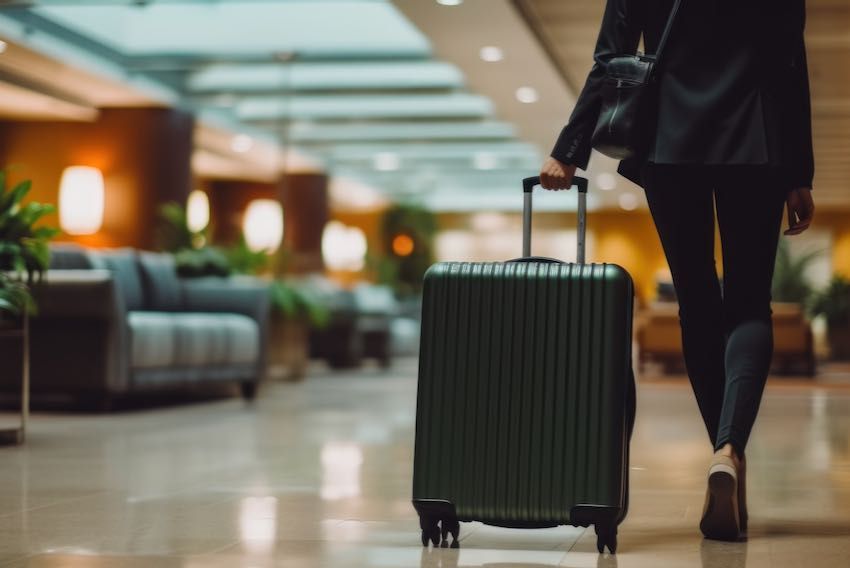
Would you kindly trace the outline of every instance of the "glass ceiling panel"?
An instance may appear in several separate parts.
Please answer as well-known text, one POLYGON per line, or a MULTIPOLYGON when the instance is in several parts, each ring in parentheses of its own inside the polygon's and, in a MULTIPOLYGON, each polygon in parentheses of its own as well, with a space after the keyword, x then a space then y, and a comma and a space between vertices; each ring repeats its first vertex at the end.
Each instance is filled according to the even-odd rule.
POLYGON ((493 112, 493 104, 487 97, 463 93, 452 93, 444 95, 415 95, 403 96, 385 95, 363 96, 299 96, 288 98, 278 96, 262 97, 245 97, 234 106, 237 117, 246 121, 266 120, 286 117, 321 120, 328 119, 401 118, 417 117, 421 118, 448 117, 481 118, 490 116, 493 112))
POLYGON ((32 9, 35 13, 78 33, 85 35, 115 50, 131 56, 160 55, 219 55, 239 56, 293 51, 308 56, 384 54, 425 57, 431 53, 428 40, 387 1, 354 2, 305 0, 277 2, 246 0, 235 2, 185 3, 155 3, 143 5, 41 5, 32 9))
POLYGON ((463 86, 463 75, 454 65, 436 61, 420 62, 346 63, 240 64, 222 64, 209 66, 193 74, 188 81, 189 89, 198 92, 221 91, 234 91, 243 92, 286 89, 305 90, 380 89, 410 89, 417 88, 444 89, 459 88, 463 86))
POLYGON ((515 137, 515 129, 511 123, 495 122, 399 122, 387 124, 380 123, 370 124, 347 124, 343 123, 319 124, 296 122, 288 129, 289 139, 295 142, 306 143, 331 143, 410 140, 509 139, 515 137))

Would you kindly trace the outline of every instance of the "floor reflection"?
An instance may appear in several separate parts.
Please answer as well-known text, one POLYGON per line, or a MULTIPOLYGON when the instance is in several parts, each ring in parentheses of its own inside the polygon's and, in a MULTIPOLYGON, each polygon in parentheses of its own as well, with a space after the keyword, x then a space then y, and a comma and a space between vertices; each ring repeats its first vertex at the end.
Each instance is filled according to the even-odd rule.
POLYGON ((240 533, 246 552, 259 555, 268 554, 274 550, 275 539, 277 532, 277 514, 278 500, 273 497, 252 497, 243 498, 240 503, 239 524, 240 533))
MULTIPOLYGON (((423 549, 419 568, 536 568, 561 567, 572 568, 571 564, 561 564, 559 560, 551 560, 547 562, 535 560, 535 556, 550 555, 553 559, 563 553, 523 550, 454 549, 423 549)), ((618 556, 608 554, 597 554, 594 561, 588 553, 581 564, 581 568, 618 568, 618 556)))
POLYGON ((321 452, 321 458, 323 477, 321 492, 321 498, 327 500, 335 500, 359 496, 361 491, 360 480, 360 470, 363 463, 363 451, 357 444, 341 442, 330 442, 323 445, 321 452))
POLYGON ((747 560, 747 553, 748 547, 747 542, 738 542, 730 543, 719 541, 715 541, 704 539, 701 544, 700 551, 700 556, 702 564, 702 568, 745 568, 747 560))

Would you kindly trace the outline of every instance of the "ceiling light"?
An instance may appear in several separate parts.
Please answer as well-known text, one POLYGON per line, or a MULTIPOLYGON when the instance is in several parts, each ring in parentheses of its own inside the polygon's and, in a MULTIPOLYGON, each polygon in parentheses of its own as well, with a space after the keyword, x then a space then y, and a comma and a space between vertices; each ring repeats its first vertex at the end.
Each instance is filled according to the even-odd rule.
POLYGON ((1 53, 5 52, 8 46, 7 42, 0 40, 0 53, 1 53))
POLYGON ((496 46, 483 46, 480 51, 480 55, 481 59, 487 62, 497 62, 503 60, 503 53, 502 49, 496 46))
POLYGON ((497 157, 493 153, 487 152, 476 152, 473 161, 475 169, 480 170, 490 170, 495 169, 498 164, 497 157))
POLYGON ((253 139, 249 136, 242 134, 235 136, 231 142, 231 149, 235 152, 240 153, 244 153, 249 151, 253 148, 254 144, 253 139))
POLYGON ((373 164, 375 169, 379 171, 394 171, 399 169, 400 164, 400 160, 397 154, 390 152, 379 152, 373 156, 373 164))
POLYGON ((624 193, 619 196, 619 204, 622 209, 629 211, 636 209, 638 204, 638 200, 637 196, 632 193, 624 193))
POLYGON ((436 0, 438 4, 446 6, 455 6, 459 5, 464 1, 462 0, 436 0))
POLYGON ((532 87, 524 86, 516 89, 516 96, 517 100, 523 103, 534 103, 539 100, 539 96, 537 90, 532 87))
POLYGON ((599 174, 596 178, 596 184, 599 189, 604 190, 611 190, 615 188, 616 184, 616 180, 615 176, 607 172, 599 174))

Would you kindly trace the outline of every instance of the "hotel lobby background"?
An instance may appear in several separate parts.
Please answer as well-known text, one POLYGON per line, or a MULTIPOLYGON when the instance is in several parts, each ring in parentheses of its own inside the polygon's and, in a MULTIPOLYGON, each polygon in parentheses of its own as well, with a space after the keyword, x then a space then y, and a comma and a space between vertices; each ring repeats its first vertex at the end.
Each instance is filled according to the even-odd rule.
MULTIPOLYGON (((617 162, 594 152, 588 170, 588 261, 618 263, 633 276, 636 295, 633 353, 639 406, 631 451, 630 513, 620 528, 618 555, 597 555, 593 528, 514 530, 464 522, 460 549, 423 549, 411 496, 421 279, 404 280, 415 260, 503 260, 520 256, 521 178, 535 174, 568 116, 589 69, 604 3, 597 0, 107 0, 37 0, 0 3, 0 165, 11 182, 33 181, 24 201, 58 205, 36 225, 58 227, 44 284, 30 287, 38 305, 28 321, 32 407, 24 443, 0 447, 0 568, 25 567, 317 567, 826 568, 850 566, 850 309, 844 326, 807 311, 816 293, 850 275, 850 0, 807 0, 806 36, 816 160, 814 225, 801 236, 783 239, 793 262, 815 252, 807 268, 789 271, 773 313, 778 350, 748 450, 749 538, 736 544, 702 539, 699 528, 711 451, 682 363, 677 311, 666 261, 641 189, 616 174, 617 162), (162 251, 163 206, 179 205, 181 245, 162 251), (60 205, 73 189, 82 208, 60 205), (93 176, 73 187, 68 172, 93 176)), ((576 241, 576 192, 535 193, 533 253, 573 261, 576 241)), ((19 421, 23 319, 8 310, 6 271, 0 279, 0 431, 19 421)), ((3 231, 6 216, 20 220, 21 210, 0 199, 0 272, 12 268, 7 251, 29 242, 3 231)), ((715 234, 716 264, 722 268, 720 240, 715 234)))

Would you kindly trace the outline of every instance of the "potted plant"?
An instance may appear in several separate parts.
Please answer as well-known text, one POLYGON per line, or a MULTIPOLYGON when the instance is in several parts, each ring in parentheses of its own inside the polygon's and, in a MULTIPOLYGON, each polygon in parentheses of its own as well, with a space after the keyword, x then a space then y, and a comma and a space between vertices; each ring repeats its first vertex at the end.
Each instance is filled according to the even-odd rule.
POLYGON ((386 284, 392 287, 398 297, 402 299, 416 297, 420 294, 424 274, 434 261, 433 240, 437 230, 437 222, 435 214, 425 207, 414 203, 397 203, 384 212, 381 221, 381 231, 383 256, 369 256, 370 264, 376 273, 379 283, 386 284))
POLYGON ((0 273, 0 327, 8 327, 17 326, 20 316, 24 313, 30 313, 34 311, 34 302, 30 293, 26 285, 19 280, 14 279, 6 273, 0 273))
POLYGON ((270 326, 270 358, 273 366, 285 369, 284 378, 288 380, 299 380, 304 377, 309 359, 309 347, 310 329, 326 327, 330 317, 330 311, 319 296, 311 291, 310 287, 305 283, 298 283, 284 279, 277 279, 271 282, 270 290, 272 309, 272 316, 270 326))
POLYGON ((822 315, 826 318, 827 326, 827 337, 832 358, 838 360, 850 360, 850 278, 839 275, 834 275, 826 289, 812 294, 809 305, 809 312, 812 317, 822 315))
POLYGON ((780 239, 778 246, 772 284, 772 297, 774 301, 802 305, 811 294, 812 288, 805 273, 810 264, 822 255, 823 251, 819 250, 811 251, 795 256, 791 254, 790 247, 785 239, 780 239))
POLYGON ((0 271, 3 275, 0 281, 0 317, 16 320, 23 313, 28 313, 34 310, 35 304, 30 293, 30 287, 40 279, 49 266, 49 240, 58 233, 58 228, 34 225, 45 215, 55 211, 55 206, 33 202, 23 204, 23 200, 31 189, 31 181, 23 181, 8 190, 6 171, 0 171, 0 271))

